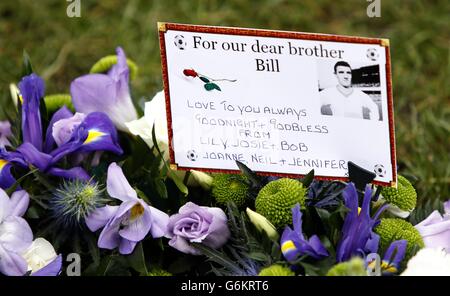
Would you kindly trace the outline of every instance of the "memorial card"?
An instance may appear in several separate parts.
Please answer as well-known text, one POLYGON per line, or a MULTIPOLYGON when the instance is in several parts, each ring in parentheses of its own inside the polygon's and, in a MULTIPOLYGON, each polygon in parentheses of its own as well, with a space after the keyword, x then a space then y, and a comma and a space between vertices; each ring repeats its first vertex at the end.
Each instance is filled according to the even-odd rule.
POLYGON ((316 178, 326 180, 348 180, 348 161, 352 162, 363 168, 376 174, 374 184, 396 186, 396 162, 389 43, 387 39, 368 38, 306 33, 159 23, 160 42, 168 124, 170 159, 172 165, 181 170, 193 169, 214 172, 238 172, 236 161, 240 161, 256 172, 265 175, 300 177, 314 169, 316 178))

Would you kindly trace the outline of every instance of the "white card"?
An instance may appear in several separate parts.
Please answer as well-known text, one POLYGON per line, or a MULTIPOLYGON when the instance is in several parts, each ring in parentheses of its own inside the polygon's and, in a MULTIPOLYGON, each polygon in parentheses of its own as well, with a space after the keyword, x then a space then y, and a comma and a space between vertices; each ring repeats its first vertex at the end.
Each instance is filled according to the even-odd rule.
POLYGON ((233 173, 238 171, 236 160, 240 161, 256 172, 268 175, 299 177, 314 169, 316 178, 327 180, 348 180, 348 161, 375 173, 377 184, 391 186, 396 185, 396 168, 391 81, 388 40, 381 39, 275 31, 199 26, 159 23, 165 96, 166 95, 171 163, 179 169, 194 169, 214 172, 221 171, 233 173))

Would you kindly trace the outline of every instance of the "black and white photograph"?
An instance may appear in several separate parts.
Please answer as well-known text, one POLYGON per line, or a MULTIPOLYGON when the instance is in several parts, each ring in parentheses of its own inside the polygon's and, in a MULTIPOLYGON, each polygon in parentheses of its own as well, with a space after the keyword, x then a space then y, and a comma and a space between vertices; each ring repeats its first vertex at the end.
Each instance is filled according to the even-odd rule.
POLYGON ((320 102, 320 111, 322 115, 363 119, 370 120, 382 121, 383 119, 381 100, 380 75, 379 64, 372 62, 373 63, 338 60, 340 61, 317 60, 318 76, 318 82, 320 102))

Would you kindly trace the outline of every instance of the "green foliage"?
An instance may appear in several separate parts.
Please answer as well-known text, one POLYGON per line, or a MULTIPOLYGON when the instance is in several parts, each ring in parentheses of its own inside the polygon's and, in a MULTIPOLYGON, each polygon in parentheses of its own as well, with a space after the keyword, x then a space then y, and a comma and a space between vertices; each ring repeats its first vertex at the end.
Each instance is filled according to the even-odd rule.
POLYGON ((415 225, 419 223, 428 217, 433 211, 437 210, 442 214, 444 213, 444 209, 443 202, 437 199, 430 199, 424 202, 423 202, 421 206, 416 208, 410 215, 409 218, 409 222, 413 225, 415 225))
POLYGON ((258 274, 262 267, 271 265, 281 260, 280 244, 272 241, 264 232, 259 232, 252 224, 244 212, 240 212, 235 204, 231 202, 227 204, 227 212, 231 237, 224 248, 221 250, 215 250, 204 246, 200 244, 195 244, 195 247, 203 253, 213 263, 212 268, 212 272, 217 275, 231 276, 246 275, 253 276, 258 274))

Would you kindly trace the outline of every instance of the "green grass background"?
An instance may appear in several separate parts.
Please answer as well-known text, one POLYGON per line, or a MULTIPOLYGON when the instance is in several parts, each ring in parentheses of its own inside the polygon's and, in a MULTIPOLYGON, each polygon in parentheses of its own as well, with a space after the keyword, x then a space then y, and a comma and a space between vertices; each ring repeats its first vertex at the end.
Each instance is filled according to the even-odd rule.
POLYGON ((32 59, 35 70, 46 79, 47 94, 59 92, 67 93, 71 80, 89 71, 91 65, 101 57, 113 53, 116 46, 122 45, 129 57, 136 61, 140 68, 140 76, 132 82, 133 96, 138 103, 148 100, 162 87, 159 47, 156 22, 161 21, 210 25, 231 26, 390 38, 391 46, 396 137, 399 172, 412 180, 418 191, 421 201, 438 198, 442 200, 450 199, 449 133, 450 129, 450 50, 450 2, 446 0, 381 0, 382 12, 381 18, 370 18, 366 16, 367 0, 322 0, 300 1, 267 0, 191 1, 156 0, 106 1, 81 0, 81 18, 68 18, 66 14, 67 2, 63 0, 1 0, 0 5, 0 91, 9 93, 7 85, 20 79, 22 52, 25 48, 32 59))

